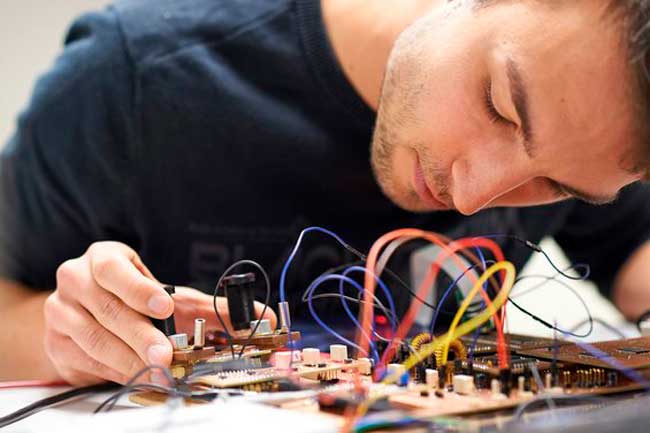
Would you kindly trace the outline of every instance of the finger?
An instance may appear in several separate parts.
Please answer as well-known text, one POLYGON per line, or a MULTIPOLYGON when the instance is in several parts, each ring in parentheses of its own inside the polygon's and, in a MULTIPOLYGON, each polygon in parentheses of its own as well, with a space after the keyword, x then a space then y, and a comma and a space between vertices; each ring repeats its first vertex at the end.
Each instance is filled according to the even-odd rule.
POLYGON ((262 318, 262 313, 264 310, 264 303, 256 301, 254 305, 255 307, 256 315, 258 318, 267 319, 270 321, 272 330, 275 330, 277 325, 277 318, 276 314, 273 310, 270 305, 267 307, 262 318))
POLYGON ((167 365, 171 362, 172 354, 172 348, 171 344, 165 335, 153 326, 149 319, 129 307, 116 296, 104 290, 95 284, 86 291, 81 304, 92 314, 99 324, 126 343, 130 348, 134 350, 144 363, 159 365, 167 365))
POLYGON ((135 252, 123 245, 118 248, 96 248, 90 256, 90 264, 93 277, 101 287, 114 294, 132 308, 147 316, 162 319, 169 317, 173 313, 174 305, 172 300, 159 283, 142 274, 141 270, 134 263, 142 264, 135 252))
POLYGON ((144 367, 144 363, 134 351, 120 339, 99 324, 89 312, 79 305, 68 305, 64 308, 58 308, 48 320, 54 330, 69 337, 90 357, 114 369, 127 377, 131 377, 144 367))
POLYGON ((63 358, 54 357, 58 361, 54 361, 61 372, 64 379, 70 383, 76 385, 98 383, 105 381, 109 381, 123 384, 127 382, 128 378, 122 374, 89 356, 70 338, 62 334, 55 332, 50 332, 47 337, 49 346, 54 349, 57 353, 64 354, 63 358))

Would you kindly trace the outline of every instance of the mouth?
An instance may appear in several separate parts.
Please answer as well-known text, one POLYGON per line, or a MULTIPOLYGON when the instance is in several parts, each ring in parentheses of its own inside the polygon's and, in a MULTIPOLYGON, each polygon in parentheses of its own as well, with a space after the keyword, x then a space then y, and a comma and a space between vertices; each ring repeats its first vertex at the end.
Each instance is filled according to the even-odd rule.
POLYGON ((425 177, 424 172, 420 163, 419 157, 416 152, 415 166, 413 174, 413 187, 420 200, 430 208, 433 210, 447 210, 451 208, 446 204, 437 198, 435 194, 428 184, 425 177))

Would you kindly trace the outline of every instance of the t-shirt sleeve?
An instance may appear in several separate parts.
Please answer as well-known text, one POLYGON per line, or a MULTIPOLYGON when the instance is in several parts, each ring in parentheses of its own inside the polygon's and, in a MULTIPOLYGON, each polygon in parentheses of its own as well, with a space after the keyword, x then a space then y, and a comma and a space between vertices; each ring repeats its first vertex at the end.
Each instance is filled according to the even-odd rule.
POLYGON ((84 15, 73 23, 66 38, 63 52, 49 71, 37 81, 29 105, 19 118, 16 131, 0 154, 0 275, 38 289, 54 288, 56 268, 64 261, 81 255, 93 241, 108 239, 124 239, 129 237, 128 211, 130 184, 128 167, 133 139, 133 73, 118 22, 111 8, 101 12, 84 15))
POLYGON ((591 268, 591 279, 596 283, 603 295, 611 297, 614 280, 619 270, 631 255, 644 243, 650 239, 650 184, 636 183, 624 189, 618 199, 613 203, 601 206, 594 206, 575 201, 574 207, 561 231, 556 235, 556 239, 572 262, 589 264, 591 268))

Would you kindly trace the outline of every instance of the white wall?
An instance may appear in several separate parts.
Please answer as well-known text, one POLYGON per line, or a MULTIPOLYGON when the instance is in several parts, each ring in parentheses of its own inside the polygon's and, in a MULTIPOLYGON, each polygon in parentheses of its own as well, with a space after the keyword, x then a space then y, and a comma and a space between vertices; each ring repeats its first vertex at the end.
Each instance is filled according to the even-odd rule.
POLYGON ((100 8, 109 2, 105 0, 0 0, 0 147, 4 144, 14 129, 17 114, 25 107, 36 77, 47 69, 61 49, 62 41, 68 26, 74 17, 88 10, 100 8))

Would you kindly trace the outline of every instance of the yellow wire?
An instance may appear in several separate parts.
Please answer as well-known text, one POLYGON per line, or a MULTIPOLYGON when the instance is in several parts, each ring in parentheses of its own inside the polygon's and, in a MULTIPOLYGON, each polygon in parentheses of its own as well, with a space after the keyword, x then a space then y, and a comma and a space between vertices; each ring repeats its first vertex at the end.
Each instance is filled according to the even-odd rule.
MULTIPOLYGON (((515 269, 511 263, 507 262, 498 262, 486 271, 480 278, 481 284, 475 284, 470 292, 461 305, 454 318, 446 335, 442 355, 442 361, 443 365, 447 363, 449 350, 451 342, 460 336, 452 337, 459 323, 472 301, 489 277, 501 269, 506 270, 506 277, 502 287, 499 293, 503 298, 504 304, 514 283, 515 269)), ((489 305, 483 313, 487 312, 488 319, 498 310, 491 304, 492 310, 489 305)), ((470 332, 481 326, 484 322, 478 323, 470 332)))
MULTIPOLYGON (((443 360, 446 364, 450 342, 459 338, 473 331, 488 321, 505 303, 514 283, 515 277, 515 269, 511 262, 503 261, 495 264, 488 268, 475 283, 472 289, 461 305, 447 333, 435 340, 431 343, 423 345, 421 350, 410 356, 403 364, 407 371, 433 353, 440 347, 443 346, 443 360), (502 270, 505 270, 506 275, 501 289, 493 301, 492 305, 488 305, 481 313, 458 326, 458 322, 468 308, 475 296, 482 287, 485 282, 494 274, 502 270)), ((395 374, 384 379, 383 383, 393 383, 399 379, 399 375, 395 374)))
MULTIPOLYGON (((506 302, 515 280, 515 266, 506 260, 493 265, 485 271, 475 283, 472 289, 461 305, 447 333, 430 343, 423 345, 421 349, 409 357, 403 364, 407 371, 424 360, 442 346, 444 351, 443 356, 444 362, 446 362, 451 341, 459 338, 473 331, 488 321, 506 302), (471 302, 483 285, 492 275, 504 269, 506 275, 501 288, 491 305, 487 305, 485 310, 471 319, 458 326, 460 319, 468 308, 471 302)), ((376 399, 367 399, 360 404, 355 415, 359 417, 364 415, 370 406, 376 399)), ((381 383, 388 384, 396 382, 400 377, 399 372, 385 378, 381 383)))

